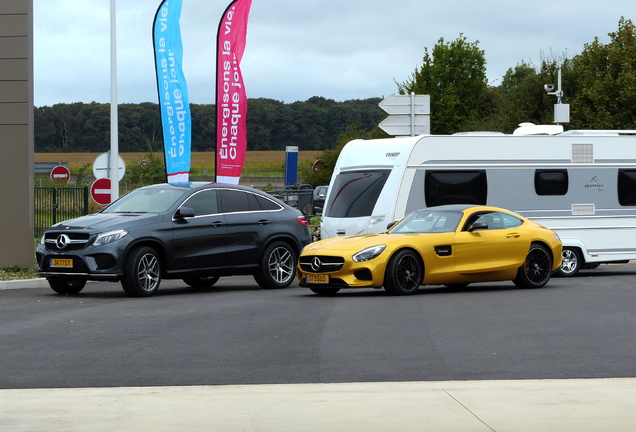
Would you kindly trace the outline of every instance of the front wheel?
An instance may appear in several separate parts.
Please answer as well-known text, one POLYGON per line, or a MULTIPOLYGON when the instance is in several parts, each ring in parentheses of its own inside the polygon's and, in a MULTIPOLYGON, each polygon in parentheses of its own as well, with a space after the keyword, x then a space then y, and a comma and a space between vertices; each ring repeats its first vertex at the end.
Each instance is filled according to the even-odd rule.
POLYGON ((516 278, 513 281, 516 286, 523 288, 539 288, 544 286, 549 280, 551 276, 552 258, 550 253, 545 246, 538 244, 532 244, 524 262, 518 270, 516 278))
POLYGON ((276 289, 288 287, 294 279, 297 257, 292 247, 288 244, 282 241, 278 241, 267 246, 261 258, 258 271, 254 274, 254 278, 259 286, 268 289, 276 289))
POLYGON ((392 257, 387 266, 384 284, 384 288, 389 294, 400 295, 407 295, 412 294, 417 291, 423 280, 424 272, 424 266, 417 254, 409 250, 401 250, 392 257))
POLYGON ((124 275, 121 283, 125 292, 129 295, 135 297, 145 297, 153 295, 159 287, 161 280, 161 265, 159 257, 156 251, 152 247, 143 246, 132 250, 127 259, 124 265, 124 275))
POLYGON ((578 249, 566 247, 562 251, 562 263, 560 267, 555 274, 558 276, 567 277, 571 277, 576 275, 583 266, 583 258, 581 253, 578 249))
POLYGON ((86 280, 78 279, 71 279, 67 280, 61 279, 47 279, 50 286, 56 293, 66 295, 76 295, 83 289, 86 284, 86 280))

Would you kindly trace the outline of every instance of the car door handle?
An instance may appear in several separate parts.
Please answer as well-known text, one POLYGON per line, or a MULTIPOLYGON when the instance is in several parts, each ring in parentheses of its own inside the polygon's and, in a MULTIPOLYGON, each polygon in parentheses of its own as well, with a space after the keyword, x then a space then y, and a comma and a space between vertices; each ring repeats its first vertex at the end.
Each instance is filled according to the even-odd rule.
POLYGON ((510 233, 505 236, 508 238, 519 238, 520 236, 520 234, 518 233, 510 233))
POLYGON ((257 222, 261 225, 265 225, 269 223, 271 221, 264 219, 260 220, 257 222))
POLYGON ((215 221, 210 223, 210 225, 213 227, 221 227, 225 224, 221 221, 215 221))

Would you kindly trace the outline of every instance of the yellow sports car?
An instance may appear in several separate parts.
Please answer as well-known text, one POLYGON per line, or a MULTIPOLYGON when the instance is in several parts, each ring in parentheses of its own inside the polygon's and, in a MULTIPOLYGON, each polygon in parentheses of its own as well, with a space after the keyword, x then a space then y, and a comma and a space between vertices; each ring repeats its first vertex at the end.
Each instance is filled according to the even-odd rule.
POLYGON ((422 285, 466 286, 470 283, 512 280, 518 287, 537 288, 544 286, 560 265, 562 244, 556 233, 513 212, 496 207, 468 205, 447 205, 415 211, 394 225, 386 233, 366 234, 326 239, 306 246, 300 256, 297 271, 299 286, 310 288, 316 294, 333 295, 343 288, 383 288, 390 294, 405 295, 414 293, 422 285))

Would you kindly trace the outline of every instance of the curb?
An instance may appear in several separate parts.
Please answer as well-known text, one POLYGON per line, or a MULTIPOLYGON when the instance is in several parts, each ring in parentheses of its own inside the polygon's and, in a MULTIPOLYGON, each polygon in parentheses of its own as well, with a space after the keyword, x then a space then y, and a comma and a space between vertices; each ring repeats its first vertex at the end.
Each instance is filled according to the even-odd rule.
POLYGON ((45 278, 38 278, 36 279, 17 280, 5 281, 0 281, 0 290, 16 289, 39 288, 47 288, 49 287, 48 283, 45 278))

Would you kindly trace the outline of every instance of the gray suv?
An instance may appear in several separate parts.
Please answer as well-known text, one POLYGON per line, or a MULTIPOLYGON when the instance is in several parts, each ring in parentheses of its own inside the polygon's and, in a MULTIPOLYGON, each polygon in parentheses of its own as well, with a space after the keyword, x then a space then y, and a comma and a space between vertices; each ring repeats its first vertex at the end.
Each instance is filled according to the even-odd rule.
POLYGON ((285 288, 293 281, 298 254, 311 240, 307 219, 301 212, 263 192, 247 187, 210 183, 184 183, 180 184, 160 184, 139 188, 123 196, 98 213, 62 222, 46 231, 36 250, 37 274, 46 278, 54 292, 67 295, 80 293, 88 280, 119 281, 129 296, 150 296, 156 292, 162 279, 181 279, 192 287, 210 287, 222 276, 244 274, 252 274, 259 285, 265 288, 285 288))

